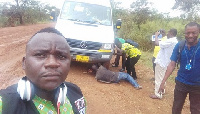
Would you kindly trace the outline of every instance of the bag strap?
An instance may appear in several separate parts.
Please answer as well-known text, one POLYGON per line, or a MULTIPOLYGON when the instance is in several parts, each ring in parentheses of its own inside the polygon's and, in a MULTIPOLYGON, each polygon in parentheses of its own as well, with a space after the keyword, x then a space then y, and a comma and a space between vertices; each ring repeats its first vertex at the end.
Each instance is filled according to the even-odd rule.
POLYGON ((186 41, 187 40, 181 40, 179 44, 178 57, 177 64, 177 68, 179 68, 179 66, 181 59, 181 53, 184 48, 186 41))

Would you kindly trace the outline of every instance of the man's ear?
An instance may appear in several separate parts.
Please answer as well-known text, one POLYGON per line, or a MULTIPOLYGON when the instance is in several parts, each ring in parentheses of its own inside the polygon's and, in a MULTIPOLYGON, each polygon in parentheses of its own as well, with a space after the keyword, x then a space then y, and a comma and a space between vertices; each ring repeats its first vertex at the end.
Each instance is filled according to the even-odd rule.
POLYGON ((23 57, 22 62, 22 67, 24 71, 25 69, 26 65, 25 67, 26 57, 23 57))

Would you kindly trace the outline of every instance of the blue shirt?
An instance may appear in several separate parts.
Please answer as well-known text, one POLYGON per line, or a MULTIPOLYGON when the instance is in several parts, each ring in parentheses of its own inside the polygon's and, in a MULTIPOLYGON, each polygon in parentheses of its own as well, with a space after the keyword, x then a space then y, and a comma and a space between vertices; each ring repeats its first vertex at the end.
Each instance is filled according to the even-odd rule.
MULTIPOLYGON (((190 47, 190 51, 186 45, 185 46, 181 53, 180 70, 179 68, 178 73, 176 79, 177 80, 185 84, 191 85, 195 85, 200 86, 200 42, 198 42, 198 44, 194 46, 190 47), (189 62, 191 58, 191 63, 190 63, 192 66, 190 70, 185 69, 185 67, 189 62)), ((176 62, 178 59, 178 53, 179 47, 180 41, 179 44, 178 42, 174 48, 171 58, 170 58, 171 60, 176 62)))

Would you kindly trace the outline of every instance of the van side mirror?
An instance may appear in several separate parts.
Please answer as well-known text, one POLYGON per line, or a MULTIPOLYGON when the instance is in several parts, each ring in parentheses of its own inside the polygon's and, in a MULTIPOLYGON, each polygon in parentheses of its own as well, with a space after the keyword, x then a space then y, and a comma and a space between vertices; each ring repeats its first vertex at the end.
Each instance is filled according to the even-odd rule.
POLYGON ((116 23, 116 29, 120 29, 121 27, 122 22, 121 19, 118 19, 116 23))

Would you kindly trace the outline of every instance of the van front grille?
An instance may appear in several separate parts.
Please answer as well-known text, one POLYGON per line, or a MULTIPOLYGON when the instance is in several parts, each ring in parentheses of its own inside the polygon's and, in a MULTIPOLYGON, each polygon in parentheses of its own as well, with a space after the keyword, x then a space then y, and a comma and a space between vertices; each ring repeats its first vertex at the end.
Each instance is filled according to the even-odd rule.
POLYGON ((101 48, 102 44, 103 43, 88 41, 84 41, 80 40, 72 39, 67 38, 67 41, 70 47, 73 48, 87 49, 90 50, 99 50, 101 48))

